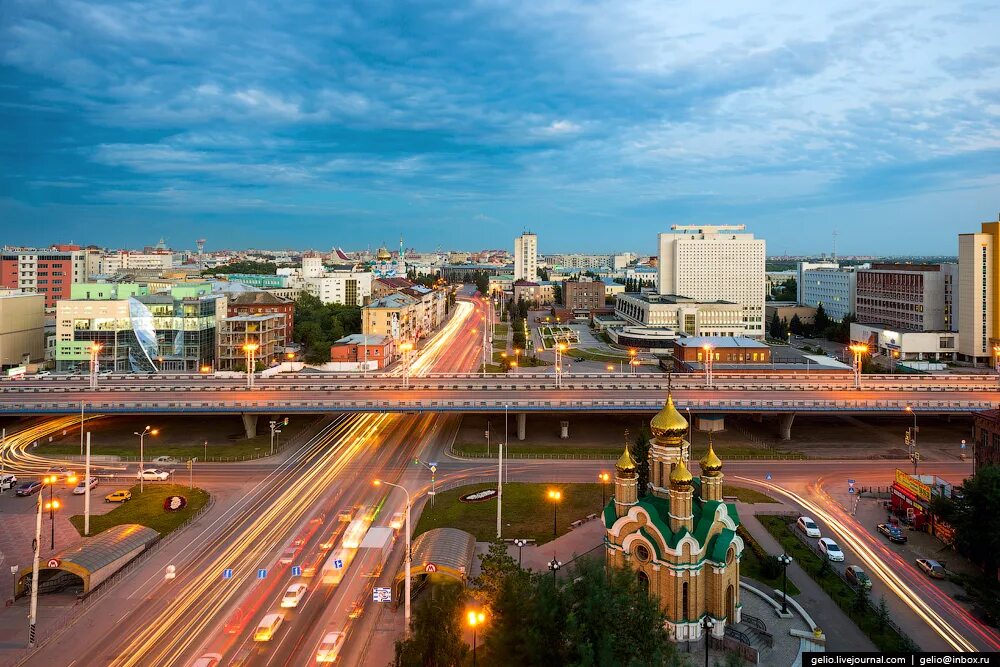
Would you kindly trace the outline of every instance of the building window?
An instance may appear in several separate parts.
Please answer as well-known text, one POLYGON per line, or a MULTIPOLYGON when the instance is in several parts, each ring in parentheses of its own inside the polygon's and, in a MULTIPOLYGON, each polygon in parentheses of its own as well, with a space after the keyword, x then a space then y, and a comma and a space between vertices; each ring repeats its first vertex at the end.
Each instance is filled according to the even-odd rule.
POLYGON ((648 549, 645 545, 640 544, 635 547, 634 553, 637 559, 641 561, 648 561, 650 557, 650 553, 648 549))
POLYGON ((649 590, 649 579, 647 574, 643 571, 639 571, 637 576, 638 584, 641 593, 648 594, 649 590))
POLYGON ((681 611, 682 615, 681 618, 686 620, 689 616, 688 612, 689 610, 689 585, 687 581, 682 584, 682 606, 681 611))

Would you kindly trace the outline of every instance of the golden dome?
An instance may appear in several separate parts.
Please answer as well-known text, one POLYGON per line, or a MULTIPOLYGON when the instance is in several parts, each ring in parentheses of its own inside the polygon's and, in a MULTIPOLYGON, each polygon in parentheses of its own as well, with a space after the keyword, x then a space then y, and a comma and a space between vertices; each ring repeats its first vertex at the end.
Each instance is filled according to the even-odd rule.
POLYGON ((709 439, 709 447, 707 453, 700 461, 701 470, 703 475, 710 476, 717 476, 721 471, 723 466, 722 462, 715 453, 712 444, 711 439, 709 439))
POLYGON ((616 469, 621 472, 630 471, 636 471, 636 465, 631 456, 627 445, 626 445, 623 453, 616 463, 616 469))
POLYGON ((687 433, 688 425, 687 421, 676 408, 672 400, 672 396, 668 394, 667 402, 663 408, 654 416, 650 422, 650 427, 651 431, 655 437, 672 436, 682 436, 687 433))
POLYGON ((386 248, 383 247, 378 250, 376 257, 379 261, 386 261, 391 260, 391 255, 386 248))
POLYGON ((670 473, 669 480, 672 488, 679 489, 686 487, 690 487, 693 479, 693 477, 687 468, 682 458, 670 473))

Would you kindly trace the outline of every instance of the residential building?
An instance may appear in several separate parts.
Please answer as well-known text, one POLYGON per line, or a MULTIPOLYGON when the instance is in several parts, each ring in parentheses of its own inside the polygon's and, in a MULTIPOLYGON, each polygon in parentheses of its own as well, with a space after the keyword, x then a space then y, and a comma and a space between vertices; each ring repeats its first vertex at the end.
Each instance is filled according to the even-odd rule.
POLYGON ((351 306, 361 306, 370 298, 373 274, 369 272, 345 271, 330 271, 317 276, 308 276, 304 277, 306 291, 320 299, 325 304, 332 303, 351 306))
POLYGON ((371 295, 372 300, 376 300, 388 295, 415 286, 414 282, 404 277, 383 277, 372 280, 371 295))
POLYGON ((983 222, 979 233, 959 234, 959 327, 959 359, 978 364, 991 364, 995 346, 1000 345, 1000 257, 1000 222, 983 222))
POLYGON ((957 293, 958 266, 954 264, 913 265, 909 264, 875 264, 871 269, 858 270, 856 282, 856 314, 858 322, 864 324, 876 324, 892 330, 913 331, 953 331, 957 329, 955 301, 957 293))
POLYGON ((555 283, 548 281, 522 281, 520 280, 513 283, 512 291, 515 302, 519 302, 522 299, 532 307, 536 307, 550 305, 555 302, 555 283))
POLYGON ((951 361, 957 358, 959 339, 958 333, 953 331, 913 331, 901 329, 891 329, 881 325, 864 324, 855 322, 850 325, 850 341, 868 345, 870 353, 885 356, 893 362, 920 361, 951 361))
POLYGON ((293 336, 294 324, 295 302, 291 300, 281 298, 269 291, 254 291, 228 295, 227 310, 228 317, 267 314, 279 314, 283 316, 284 331, 282 336, 286 342, 290 342, 293 336))
POLYGON ((0 368, 9 368, 44 359, 45 329, 45 297, 40 294, 11 290, 0 291, 0 368))
POLYGON ((763 338, 765 334, 764 315, 764 303, 766 294, 765 275, 765 241, 743 232, 744 225, 699 226, 673 225, 671 233, 662 233, 658 235, 659 247, 658 292, 663 295, 678 295, 704 302, 723 301, 739 304, 742 308, 743 332, 751 337, 763 338))
POLYGON ((724 301, 703 301, 672 295, 625 293, 616 296, 615 314, 631 324, 670 329, 676 332, 693 335, 744 336, 750 333, 746 330, 745 309, 740 304, 724 301))
POLYGON ((99 261, 99 273, 106 275, 110 275, 131 270, 142 269, 158 271, 169 270, 175 265, 174 254, 169 251, 139 252, 132 252, 124 250, 102 254, 99 261))
POLYGON ((984 466, 1000 465, 1000 410, 993 409, 974 413, 974 420, 972 442, 968 444, 973 457, 974 465, 973 473, 978 472, 984 466))
POLYGON ((280 289, 287 287, 288 277, 283 275, 249 274, 244 274, 234 273, 226 276, 229 281, 236 282, 262 289, 280 289))
POLYGON ((80 250, 75 245, 69 250, 25 250, 0 253, 0 287, 45 295, 45 309, 54 308, 57 301, 69 298, 72 284, 86 281, 87 253, 80 250))
POLYGON ((853 267, 835 268, 819 267, 808 269, 801 269, 797 272, 798 278, 797 290, 800 305, 815 308, 822 306, 827 316, 837 322, 854 313, 854 304, 856 289, 857 273, 853 267))
POLYGON ((392 337, 383 335, 372 335, 352 334, 336 341, 331 348, 331 362, 354 363, 374 362, 377 369, 384 369, 396 359, 397 353, 397 347, 396 342, 392 337))
POLYGON ((228 316, 221 320, 218 335, 218 350, 216 358, 216 369, 221 370, 247 370, 247 353, 244 346, 248 344, 257 345, 254 356, 260 367, 266 367, 274 361, 278 361, 286 342, 286 316, 282 312, 228 316))
POLYGON ((628 267, 632 262, 636 261, 637 257, 634 253, 628 252, 612 255, 612 261, 611 268, 616 271, 622 271, 628 267))
POLYGON ((445 321, 447 310, 447 297, 446 290, 429 288, 419 285, 402 289, 401 293, 411 297, 417 302, 413 310, 413 320, 414 340, 424 338, 440 326, 445 321))
POLYGON ((588 310, 601 309, 605 307, 605 285, 603 281, 586 278, 564 281, 562 287, 562 303, 568 310, 588 310))
POLYGON ((489 282, 489 291, 490 295, 498 295, 503 298, 504 293, 513 292, 514 278, 513 274, 502 274, 490 277, 489 282))
POLYGON ((614 296, 625 293, 625 284, 617 282, 611 278, 602 278, 605 290, 605 298, 614 296))
POLYGON ((525 231, 523 234, 515 238, 514 249, 514 280, 524 280, 530 282, 538 282, 537 234, 525 231))
POLYGON ((419 301, 405 294, 399 293, 394 293, 372 302, 362 307, 362 326, 365 334, 387 336, 398 342, 403 341, 413 342, 416 338, 417 312, 419 301))
POLYGON ((601 255, 575 254, 565 254, 561 255, 551 256, 554 263, 563 269, 586 270, 593 270, 607 268, 611 268, 613 263, 613 259, 611 255, 599 254, 601 255))

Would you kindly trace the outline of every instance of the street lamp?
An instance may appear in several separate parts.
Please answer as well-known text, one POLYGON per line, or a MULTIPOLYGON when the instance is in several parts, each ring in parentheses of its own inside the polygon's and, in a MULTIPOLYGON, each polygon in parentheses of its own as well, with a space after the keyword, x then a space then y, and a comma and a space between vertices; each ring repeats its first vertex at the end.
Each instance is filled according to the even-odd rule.
POLYGON ((562 366, 562 356, 567 347, 565 343, 558 343, 556 347, 556 361, 557 383, 557 387, 561 388, 562 366))
POLYGON ((401 489, 405 493, 406 497, 405 534, 405 546, 406 550, 405 559, 405 589, 404 612, 404 636, 409 635, 410 621, 411 574, 411 545, 410 514, 411 502, 410 495, 407 489, 403 486, 382 480, 377 479, 373 481, 374 486, 379 486, 383 484, 401 489))
POLYGON ((913 418, 913 427, 909 431, 906 443, 908 447, 909 456, 914 466, 914 475, 916 475, 920 455, 917 449, 917 434, 919 429, 917 423, 917 415, 912 406, 908 405, 905 408, 905 412, 912 414, 913 418))
POLYGON ((408 387, 410 368, 410 353, 414 347, 412 342, 402 342, 399 347, 400 351, 404 353, 404 387, 408 387))
POLYGON ((518 547, 518 563, 519 569, 522 569, 522 551, 523 547, 527 545, 528 541, 522 538, 518 538, 513 540, 514 545, 518 547))
POLYGON ((142 493, 144 488, 144 437, 147 433, 154 436, 158 434, 158 429, 153 429, 151 426, 147 425, 142 432, 134 432, 134 435, 139 437, 140 450, 139 469, 140 493, 142 493))
POLYGON ((607 485, 610 480, 610 475, 606 472, 601 472, 598 476, 599 482, 601 483, 602 491, 602 503, 601 505, 602 511, 606 504, 606 489, 607 485))
POLYGON ((561 491, 553 489, 547 491, 547 496, 553 505, 553 537, 557 536, 557 508, 562 496, 561 491))
POLYGON ((781 612, 783 616, 787 613, 787 566, 793 561, 792 557, 784 553, 776 558, 783 567, 782 603, 782 608, 781 612))
POLYGON ((89 347, 90 359, 90 389, 96 389, 98 385, 98 375, 99 363, 98 356, 103 346, 100 344, 95 342, 89 347))
POLYGON ((707 389, 712 387, 713 359, 713 351, 714 349, 712 345, 705 343, 703 347, 705 363, 705 380, 707 389))
POLYGON ((854 353, 854 361, 853 363, 855 379, 855 389, 861 389, 861 381, 862 359, 863 355, 868 352, 868 345, 858 343, 849 346, 850 351, 854 353))
POLYGON ((637 350, 633 348, 628 351, 630 359, 629 363, 631 372, 634 376, 635 372, 635 366, 637 365, 636 361, 637 350))
POLYGON ((254 385, 254 381, 256 358, 256 352, 259 348, 259 344, 250 342, 244 344, 242 349, 246 352, 247 376, 247 389, 253 390, 254 385))
POLYGON ((714 620, 708 614, 701 620, 701 626, 705 635, 705 667, 708 667, 709 663, 709 639, 711 631, 715 624, 714 620))
POLYGON ((554 556, 553 560, 548 562, 548 567, 552 573, 553 577, 553 584, 556 579, 556 572, 562 567, 563 563, 558 560, 554 556))
POLYGON ((485 621, 485 614, 481 611, 477 612, 470 609, 467 614, 468 623, 472 630, 473 636, 473 667, 476 667, 476 653, 477 643, 476 628, 485 621))

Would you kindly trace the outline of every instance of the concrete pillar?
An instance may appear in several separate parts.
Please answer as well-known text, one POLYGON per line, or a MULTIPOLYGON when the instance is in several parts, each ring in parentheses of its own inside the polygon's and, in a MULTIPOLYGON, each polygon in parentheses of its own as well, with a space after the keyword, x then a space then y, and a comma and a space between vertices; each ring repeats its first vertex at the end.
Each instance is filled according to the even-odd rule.
POLYGON ((248 413, 241 413, 241 415, 247 439, 255 437, 257 433, 257 428, 258 414, 248 413))
POLYGON ((569 420, 562 420, 560 423, 560 439, 569 439, 569 420))
POLYGON ((779 434, 782 440, 791 440, 791 427, 796 413, 782 413, 778 415, 779 423, 779 434))
POLYGON ((517 429, 517 439, 521 441, 525 440, 526 434, 526 413, 517 413, 516 417, 517 429))

